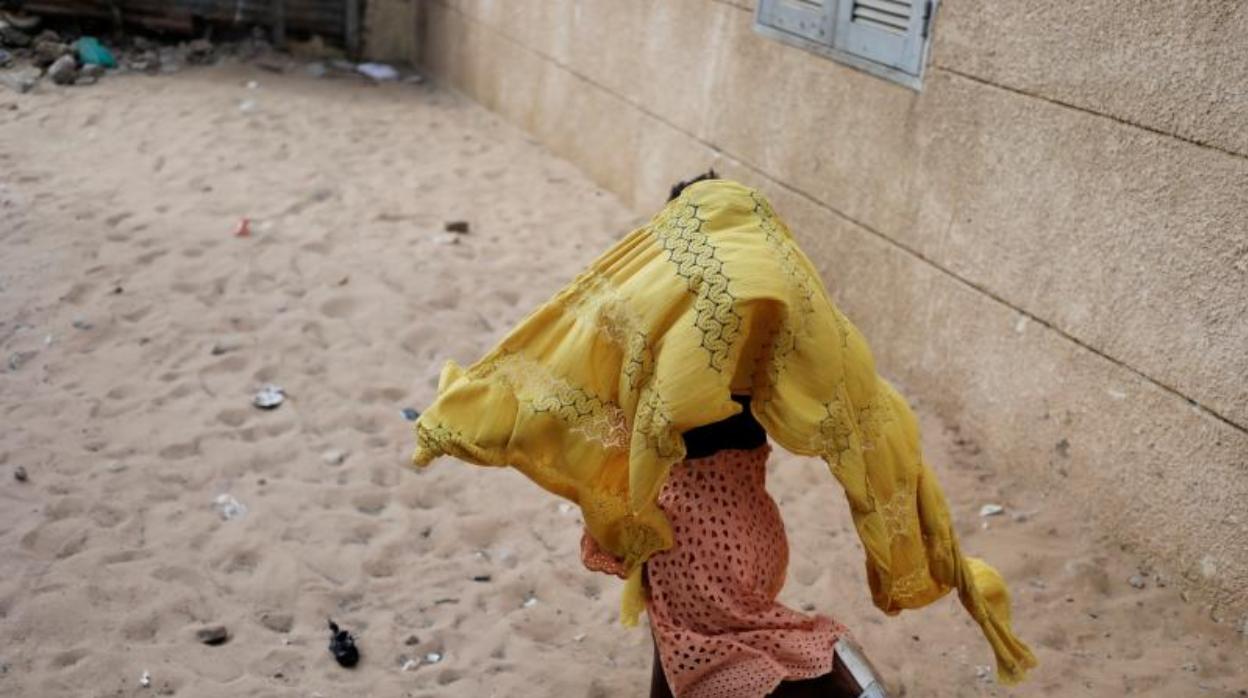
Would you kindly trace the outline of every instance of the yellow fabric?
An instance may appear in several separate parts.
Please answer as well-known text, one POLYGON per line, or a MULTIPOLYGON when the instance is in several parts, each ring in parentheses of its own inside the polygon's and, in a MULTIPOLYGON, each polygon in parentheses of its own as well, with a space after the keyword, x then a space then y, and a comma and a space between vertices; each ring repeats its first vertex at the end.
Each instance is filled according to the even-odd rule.
POLYGON ((988 565, 961 555, 943 496, 922 456, 916 420, 902 397, 877 374, 865 339, 830 301, 815 269, 761 195, 735 182, 711 181, 694 184, 652 220, 611 248, 547 304, 537 309, 484 358, 466 370, 449 362, 443 372, 436 401, 418 420, 414 464, 421 467, 443 453, 480 465, 514 466, 543 487, 580 505, 590 534, 632 570, 623 605, 624 622, 634 624, 642 606, 641 566, 649 556, 672 545, 672 532, 655 499, 670 467, 684 458, 682 432, 730 417, 741 409, 729 396, 750 393, 753 414, 775 442, 793 453, 823 457, 845 490, 864 549, 874 603, 889 615, 928 604, 954 589, 993 647, 1001 682, 1015 684, 1036 661, 1010 630, 1008 594, 1000 576, 988 565))

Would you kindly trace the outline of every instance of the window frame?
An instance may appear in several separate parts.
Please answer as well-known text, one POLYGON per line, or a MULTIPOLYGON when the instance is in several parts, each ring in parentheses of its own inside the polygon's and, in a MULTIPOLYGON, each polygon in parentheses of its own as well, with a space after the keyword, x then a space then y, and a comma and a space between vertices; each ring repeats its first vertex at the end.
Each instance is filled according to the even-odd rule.
MULTIPOLYGON (((920 7, 916 41, 918 46, 910 45, 910 50, 918 51, 915 73, 883 63, 847 49, 843 45, 849 34, 849 21, 841 21, 840 13, 852 5, 852 0, 820 0, 823 26, 830 28, 823 41, 773 25, 773 16, 800 12, 813 13, 813 8, 794 8, 802 3, 797 0, 757 0, 754 16, 754 31, 760 35, 794 47, 800 48, 917 91, 921 90, 931 44, 931 30, 940 0, 915 0, 920 7)), ((899 53, 899 60, 906 59, 904 46, 899 53)))

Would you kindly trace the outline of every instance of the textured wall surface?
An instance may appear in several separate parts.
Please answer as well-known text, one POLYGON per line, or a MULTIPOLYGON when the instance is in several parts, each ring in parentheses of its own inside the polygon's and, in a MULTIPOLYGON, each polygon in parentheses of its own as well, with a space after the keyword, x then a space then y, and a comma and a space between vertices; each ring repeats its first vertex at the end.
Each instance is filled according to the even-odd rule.
POLYGON ((1248 610, 1248 270, 1248 41, 1248 4, 1219 0, 1191 8, 1154 1, 1138 5, 1100 0, 1073 7, 1033 0, 991 8, 982 0, 944 0, 934 24, 934 46, 922 92, 909 90, 754 34, 749 0, 637 1, 587 0, 443 0, 429 3, 424 63, 438 78, 499 112, 645 213, 658 208, 670 183, 711 166, 766 191, 802 240, 838 300, 871 340, 883 372, 976 439, 1003 470, 1057 495, 1077 498, 1124 543, 1180 573, 1225 608, 1248 610))

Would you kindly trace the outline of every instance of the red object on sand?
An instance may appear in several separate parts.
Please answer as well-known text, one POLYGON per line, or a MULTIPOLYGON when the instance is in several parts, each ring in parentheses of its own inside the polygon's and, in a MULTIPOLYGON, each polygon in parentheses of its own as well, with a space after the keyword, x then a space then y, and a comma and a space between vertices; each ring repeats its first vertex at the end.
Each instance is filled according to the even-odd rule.
POLYGON ((234 234, 237 237, 250 237, 251 233, 250 228, 250 218, 244 217, 239 222, 234 234))

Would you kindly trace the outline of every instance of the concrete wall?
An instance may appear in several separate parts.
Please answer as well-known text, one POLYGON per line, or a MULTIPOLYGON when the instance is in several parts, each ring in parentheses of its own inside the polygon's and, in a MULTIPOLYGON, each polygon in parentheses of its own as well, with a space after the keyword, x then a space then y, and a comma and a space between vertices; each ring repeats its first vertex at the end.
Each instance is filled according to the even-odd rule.
POLYGON ((917 93, 755 34, 748 0, 435 0, 428 3, 424 63, 437 78, 499 112, 645 213, 657 209, 671 183, 710 166, 764 190, 799 235, 838 301, 872 341, 882 372, 977 441, 1003 472, 1050 496, 1073 497, 1142 557, 1184 575, 1226 613, 1248 610, 1248 45, 1248 3, 1103 0, 1075 3, 944 0, 934 24, 934 44, 923 90, 917 93))

